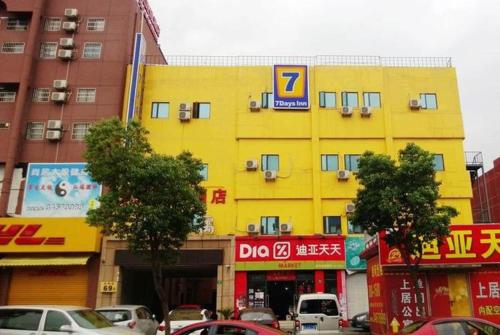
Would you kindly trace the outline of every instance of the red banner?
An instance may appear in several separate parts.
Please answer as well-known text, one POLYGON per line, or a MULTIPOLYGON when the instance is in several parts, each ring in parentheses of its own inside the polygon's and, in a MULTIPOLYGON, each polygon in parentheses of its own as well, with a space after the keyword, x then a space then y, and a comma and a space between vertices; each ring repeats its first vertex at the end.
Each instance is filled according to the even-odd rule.
POLYGON ((500 269, 498 270, 488 269, 490 270, 476 270, 470 274, 470 279, 471 293, 473 305, 473 314, 477 317, 487 319, 500 325, 500 269))
MULTIPOLYGON (((450 226, 450 234, 438 249, 437 241, 424 245, 421 263, 423 265, 476 264, 500 264, 500 224, 473 224, 469 225, 456 225, 450 226)), ((379 237, 379 253, 382 266, 399 266, 405 264, 397 248, 390 248, 384 243, 383 238, 379 237)))

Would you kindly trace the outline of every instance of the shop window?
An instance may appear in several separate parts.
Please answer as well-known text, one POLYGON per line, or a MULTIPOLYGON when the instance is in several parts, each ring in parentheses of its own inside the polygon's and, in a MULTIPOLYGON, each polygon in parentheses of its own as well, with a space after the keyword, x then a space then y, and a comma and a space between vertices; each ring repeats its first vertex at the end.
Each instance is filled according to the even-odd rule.
POLYGON ((328 293, 337 294, 337 272, 335 271, 324 271, 324 273, 325 293, 328 293))
POLYGON ((364 106, 366 106, 376 108, 380 108, 381 106, 381 104, 380 93, 376 92, 364 92, 363 95, 364 106))
POLYGON ((356 92, 342 92, 342 106, 345 107, 350 107, 357 108, 358 106, 358 93, 356 92))
POLYGON ((43 102, 48 102, 49 100, 50 94, 50 90, 47 88, 34 88, 33 91, 32 98, 32 102, 38 103, 43 102))
MULTIPOLYGON (((296 296, 298 301, 298 297, 302 294, 307 293, 313 293, 317 290, 315 290, 314 281, 314 273, 309 271, 299 271, 301 272, 297 272, 296 278, 297 292, 296 296)), ((294 302, 297 303, 297 301, 294 302)))
POLYGON ((210 103, 193 102, 193 118, 196 119, 208 119, 210 118, 210 114, 211 108, 210 103))
POLYGON ((279 217, 275 216, 264 216, 266 217, 261 217, 261 231, 260 231, 262 235, 278 235, 279 229, 279 217))
POLYGON ((168 118, 169 114, 169 103, 167 102, 153 102, 152 104, 151 117, 156 119, 161 118, 168 118))
POLYGON ((98 59, 101 57, 102 43, 94 42, 86 42, 84 45, 82 58, 91 59, 98 59))
POLYGON ((26 134, 26 139, 31 140, 41 140, 43 139, 44 129, 44 123, 42 122, 29 122, 27 123, 26 134))
POLYGON ((40 53, 39 55, 41 59, 55 59, 57 55, 57 46, 58 46, 57 42, 42 42, 40 48, 40 53))
POLYGON ((348 220, 348 233, 351 234, 360 234, 364 233, 364 231, 360 224, 356 225, 355 225, 350 221, 352 220, 348 220))
POLYGON ((204 181, 208 180, 208 164, 203 164, 202 168, 200 170, 200 174, 203 178, 204 181))
POLYGON ((344 158, 345 158, 345 169, 351 171, 358 171, 358 164, 360 156, 359 154, 346 154, 344 158))
POLYGON ((334 92, 319 92, 319 107, 322 108, 335 108, 336 106, 336 93, 334 92))
POLYGON ((274 106, 274 98, 273 93, 269 92, 263 92, 261 96, 261 107, 264 108, 273 108, 274 106))
POLYGON ((341 234, 341 220, 340 216, 323 216, 323 230, 325 234, 341 234))
POLYGON ((59 31, 61 28, 62 19, 57 17, 49 17, 45 19, 44 26, 44 30, 47 31, 59 31))
MULTIPOLYGON (((247 278, 248 282, 247 301, 249 307, 265 307, 266 278, 266 274, 263 272, 248 272, 247 278)), ((243 300, 241 303, 245 303, 243 300)))
POLYGON ((424 109, 437 109, 437 97, 435 93, 421 93, 420 96, 421 108, 424 109))
POLYGON ((103 18, 89 18, 87 21, 87 31, 104 31, 105 25, 105 19, 103 18))
POLYGON ((437 171, 444 171, 444 159, 442 154, 434 154, 433 156, 433 160, 434 170, 437 171))
POLYGON ((338 155, 334 154, 325 154, 321 155, 321 170, 324 171, 337 171, 338 169, 338 155))
POLYGON ((268 170, 279 171, 279 155, 273 154, 263 154, 261 157, 261 170, 264 171, 268 170))

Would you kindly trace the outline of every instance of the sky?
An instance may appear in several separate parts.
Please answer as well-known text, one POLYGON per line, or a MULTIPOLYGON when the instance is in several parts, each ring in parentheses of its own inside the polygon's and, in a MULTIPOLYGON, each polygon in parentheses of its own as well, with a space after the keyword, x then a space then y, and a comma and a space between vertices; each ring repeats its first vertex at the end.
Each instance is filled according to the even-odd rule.
POLYGON ((493 166, 493 160, 500 156, 500 1, 496 0, 284 0, 148 0, 160 26, 160 43, 165 55, 203 55, 236 56, 246 55, 273 56, 358 55, 432 57, 451 57, 453 65, 456 69, 466 138, 464 144, 464 151, 482 151, 486 171, 493 166))

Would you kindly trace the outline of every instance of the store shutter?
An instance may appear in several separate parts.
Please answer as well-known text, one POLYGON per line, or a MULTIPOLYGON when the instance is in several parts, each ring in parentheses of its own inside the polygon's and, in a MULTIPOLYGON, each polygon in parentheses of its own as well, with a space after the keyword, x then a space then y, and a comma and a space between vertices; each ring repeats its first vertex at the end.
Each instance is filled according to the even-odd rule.
POLYGON ((366 273, 354 273, 346 277, 347 294, 348 318, 352 318, 356 314, 368 311, 368 295, 366 273))

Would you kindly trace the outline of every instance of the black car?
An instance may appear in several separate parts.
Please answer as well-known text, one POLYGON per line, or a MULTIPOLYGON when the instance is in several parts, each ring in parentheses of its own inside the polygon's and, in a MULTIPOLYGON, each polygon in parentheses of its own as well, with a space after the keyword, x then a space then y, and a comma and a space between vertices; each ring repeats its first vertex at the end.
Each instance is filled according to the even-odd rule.
POLYGON ((247 308, 240 311, 238 319, 244 321, 248 321, 253 322, 272 327, 273 328, 280 329, 280 325, 278 321, 276 316, 271 308, 247 308))
POLYGON ((351 327, 356 328, 360 328, 364 330, 368 330, 370 329, 368 312, 363 312, 365 313, 360 313, 353 316, 350 321, 351 327))

